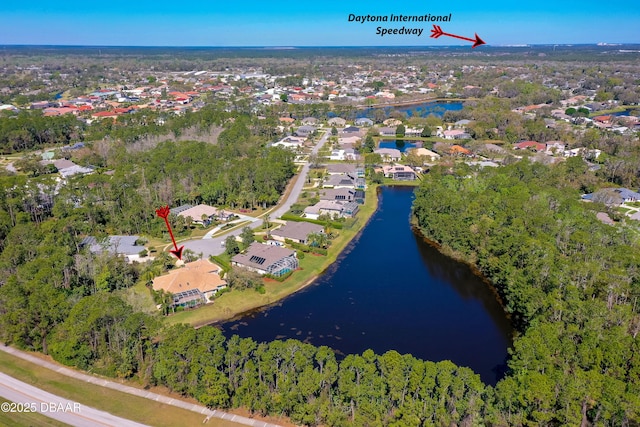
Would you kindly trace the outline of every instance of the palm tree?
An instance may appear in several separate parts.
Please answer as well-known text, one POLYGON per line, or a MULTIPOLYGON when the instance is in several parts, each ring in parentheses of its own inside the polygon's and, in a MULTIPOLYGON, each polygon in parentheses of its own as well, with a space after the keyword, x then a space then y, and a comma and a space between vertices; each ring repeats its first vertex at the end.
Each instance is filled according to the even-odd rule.
POLYGON ((308 235, 309 246, 316 247, 325 248, 327 244, 328 240, 327 234, 323 233, 312 233, 308 235))

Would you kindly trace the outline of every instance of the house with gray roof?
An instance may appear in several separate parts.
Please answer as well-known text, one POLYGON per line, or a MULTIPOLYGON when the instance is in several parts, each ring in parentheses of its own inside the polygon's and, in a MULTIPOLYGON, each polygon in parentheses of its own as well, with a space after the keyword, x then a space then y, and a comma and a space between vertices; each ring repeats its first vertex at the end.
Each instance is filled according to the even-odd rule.
POLYGON ((357 202, 351 202, 332 200, 321 200, 313 206, 310 206, 304 209, 304 216, 311 219, 318 219, 320 215, 328 215, 332 217, 343 217, 347 218, 355 216, 360 208, 357 202))
POLYGON ((308 125, 306 125, 298 128, 295 132, 296 136, 303 137, 307 137, 314 133, 316 131, 316 127, 308 125))
POLYGON ((254 271, 260 274, 270 274, 277 277, 281 276, 298 268, 298 262, 295 251, 282 247, 262 244, 258 242, 253 242, 243 253, 235 255, 231 261, 232 265, 254 271))
POLYGON ((79 245, 81 247, 88 247, 89 252, 93 254, 101 254, 106 252, 111 254, 124 256, 127 262, 140 261, 140 253, 146 249, 144 246, 135 244, 141 238, 138 236, 133 236, 113 235, 115 236, 110 236, 105 239, 101 239, 91 236, 84 238, 79 245))
POLYGON ((356 198, 356 192, 354 189, 346 188, 328 188, 320 191, 320 200, 327 200, 350 201, 354 201, 356 198))
POLYGON ((355 189, 356 185, 355 178, 350 175, 344 174, 339 175, 329 175, 329 176, 322 185, 325 188, 348 188, 355 189))
POLYGON ((400 151, 398 149, 386 148, 379 148, 375 150, 374 149, 374 153, 379 154, 385 162, 395 162, 399 161, 402 155, 400 151))
POLYGON ((368 127, 373 126, 374 122, 370 119, 365 117, 366 118, 359 118, 355 120, 355 125, 357 126, 368 127))
POLYGON ((605 188, 607 189, 602 189, 590 194, 586 194, 582 196, 582 200, 589 201, 600 202, 609 205, 619 205, 625 203, 640 201, 640 193, 624 188, 605 188))
POLYGON ((380 137, 381 136, 395 136, 396 134, 396 128, 394 127, 381 127, 378 129, 380 137))
POLYGON ((276 229, 271 232, 272 237, 276 240, 283 242, 287 239, 303 244, 307 244, 308 236, 312 234, 324 233, 324 227, 318 224, 301 221, 302 222, 290 221, 286 224, 276 229))
POLYGON ((328 174, 333 175, 351 174, 355 174, 357 168, 355 164, 341 163, 329 163, 331 164, 324 165, 328 174))

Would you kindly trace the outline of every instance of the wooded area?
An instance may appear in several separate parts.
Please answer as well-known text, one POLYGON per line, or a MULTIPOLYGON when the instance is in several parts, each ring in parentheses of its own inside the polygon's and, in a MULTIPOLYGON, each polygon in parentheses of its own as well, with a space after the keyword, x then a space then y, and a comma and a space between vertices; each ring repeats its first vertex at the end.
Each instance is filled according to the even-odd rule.
POLYGON ((629 227, 604 225, 594 214, 605 206, 597 204, 589 205, 580 201, 579 180, 583 173, 576 173, 575 165, 583 160, 573 160, 551 167, 523 162, 499 169, 488 168, 479 173, 458 175, 436 170, 427 175, 417 193, 414 209, 418 225, 426 237, 441 245, 444 251, 471 263, 490 279, 500 294, 520 333, 511 352, 508 376, 496 385, 495 401, 499 424, 512 425, 548 424, 567 425, 626 425, 640 416, 640 335, 640 313, 638 303, 640 292, 640 256, 637 231, 629 227))

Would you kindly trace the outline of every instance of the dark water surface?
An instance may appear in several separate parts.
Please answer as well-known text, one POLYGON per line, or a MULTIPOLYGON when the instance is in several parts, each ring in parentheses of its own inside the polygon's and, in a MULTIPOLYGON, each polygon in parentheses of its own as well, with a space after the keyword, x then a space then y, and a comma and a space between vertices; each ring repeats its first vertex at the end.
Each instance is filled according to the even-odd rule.
POLYGON ((383 187, 380 192, 380 205, 370 222, 330 268, 310 286, 273 306, 220 325, 227 336, 235 334, 261 341, 292 338, 318 345, 327 345, 341 354, 360 353, 369 348, 380 354, 390 350, 412 354, 418 358, 435 361, 448 359, 461 366, 468 366, 478 373, 486 383, 494 384, 504 373, 508 347, 511 343, 512 328, 495 296, 488 286, 465 265, 444 256, 413 232, 409 222, 414 189, 406 187, 383 187))
POLYGON ((402 153, 414 148, 421 147, 423 143, 419 142, 412 142, 405 140, 397 140, 381 140, 378 145, 378 148, 385 148, 398 149, 402 153))
POLYGON ((446 111, 458 111, 463 109, 463 103, 458 101, 432 101, 430 102, 420 103, 412 105, 377 107, 370 107, 359 110, 356 114, 357 118, 373 117, 375 109, 382 108, 387 116, 393 111, 397 111, 406 114, 408 118, 413 116, 420 117, 426 117, 432 114, 438 117, 442 117, 446 111))

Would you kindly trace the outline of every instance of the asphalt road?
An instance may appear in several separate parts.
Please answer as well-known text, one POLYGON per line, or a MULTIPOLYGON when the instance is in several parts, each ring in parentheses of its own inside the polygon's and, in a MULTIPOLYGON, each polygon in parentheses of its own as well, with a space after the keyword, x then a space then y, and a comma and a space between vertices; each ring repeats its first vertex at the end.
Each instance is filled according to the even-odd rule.
POLYGON ((57 396, 18 380, 0 372, 0 395, 12 403, 2 403, 0 410, 5 413, 28 412, 36 412, 67 424, 80 427, 112 426, 123 427, 143 427, 144 425, 122 418, 107 413, 57 396))
MULTIPOLYGON (((180 245, 184 245, 184 249, 189 249, 198 254, 202 253, 204 257, 221 254, 226 249, 222 246, 222 242, 230 235, 240 236, 243 226, 223 235, 208 239, 200 239, 181 242, 180 245)), ((305 163, 299 173, 296 181, 287 198, 269 213, 273 220, 280 217, 290 210, 291 206, 298 200, 308 176, 309 170, 309 164, 305 163)), ((312 154, 317 154, 327 141, 331 132, 327 130, 312 150, 312 154)), ((260 220, 246 225, 254 229, 261 227, 264 221, 260 220)))
MULTIPOLYGON (((52 370, 60 374, 93 384, 136 396, 184 409, 203 415, 203 424, 214 418, 218 418, 254 427, 281 427, 278 425, 217 410, 212 410, 207 407, 162 395, 93 376, 38 358, 28 353, 0 343, 0 350, 27 361, 52 370)), ((98 414, 103 414, 113 418, 114 422, 108 423, 93 421, 89 422, 89 418, 85 418, 85 423, 77 423, 64 420, 59 420, 74 426, 115 426, 119 427, 140 426, 144 425, 129 421, 89 407, 81 405, 79 415, 86 415, 85 409, 91 409, 98 414)), ((5 396, 5 389, 0 386, 0 395, 13 402, 32 403, 38 404, 61 401, 75 403, 40 390, 39 391, 47 394, 46 399, 41 401, 29 400, 16 400, 19 396, 5 396)), ((0 384, 5 384, 4 376, 21 384, 16 388, 15 384, 9 387, 14 393, 25 391, 24 386, 38 389, 1 373, 0 384)), ((40 412, 54 419, 52 408, 60 409, 54 403, 53 407, 45 405, 44 409, 48 409, 48 413, 40 412)), ((77 407, 71 406, 67 412, 73 412, 77 407)), ((23 395, 22 399, 33 399, 23 395)), ((215 425, 214 421, 207 425, 215 425)), ((61 409, 67 409, 66 405, 61 409)))

